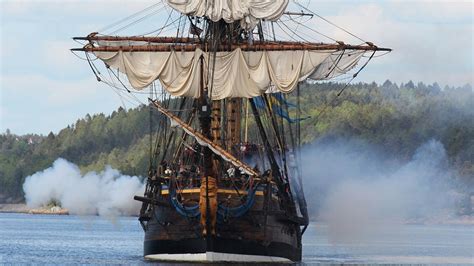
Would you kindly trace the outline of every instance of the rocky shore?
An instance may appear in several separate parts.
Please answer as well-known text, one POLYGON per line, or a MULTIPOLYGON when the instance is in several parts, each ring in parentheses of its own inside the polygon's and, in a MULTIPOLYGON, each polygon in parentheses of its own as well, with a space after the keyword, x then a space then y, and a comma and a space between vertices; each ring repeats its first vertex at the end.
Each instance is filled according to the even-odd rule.
POLYGON ((50 207, 45 207, 32 209, 27 206, 27 205, 23 203, 20 203, 16 204, 0 204, 0 213, 17 213, 38 214, 63 215, 68 215, 69 211, 60 207, 56 206, 50 207))
MULTIPOLYGON (((4 203, 5 204, 0 204, 0 213, 19 213, 34 214, 57 215, 69 215, 69 211, 66 209, 58 206, 38 208, 33 209, 28 207, 25 203, 12 203, 8 204, 4 203)), ((453 217, 449 217, 434 219, 421 219, 407 220, 402 223, 406 224, 435 224, 468 225, 474 225, 474 215, 463 215, 461 216, 453 217)), ((314 221, 321 221, 317 217, 314 221)))
POLYGON ((9 203, 11 204, 4 203, 6 204, 0 204, 0 213, 28 213, 30 209, 26 206, 26 204, 19 203, 17 204, 9 203))

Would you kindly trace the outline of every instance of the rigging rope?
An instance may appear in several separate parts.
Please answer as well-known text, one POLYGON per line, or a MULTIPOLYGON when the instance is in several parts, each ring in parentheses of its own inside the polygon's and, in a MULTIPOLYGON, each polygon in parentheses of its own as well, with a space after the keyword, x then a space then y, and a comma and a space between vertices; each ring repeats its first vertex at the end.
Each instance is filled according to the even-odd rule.
POLYGON ((110 33, 110 35, 116 34, 116 33, 121 31, 144 20, 153 16, 160 12, 164 8, 161 8, 157 10, 138 19, 110 33))
POLYGON ((291 37, 289 38, 295 41, 299 41, 295 38, 291 36, 293 35, 291 35, 281 27, 280 23, 276 22, 277 26, 288 36, 291 37))
POLYGON ((102 32, 112 28, 122 23, 139 15, 162 4, 163 4, 163 2, 159 2, 155 4, 154 4, 143 9, 128 16, 120 20, 110 24, 100 29, 99 28, 99 32, 102 32))
POLYGON ((328 23, 343 31, 352 36, 356 38, 365 43, 367 43, 368 42, 364 40, 356 35, 341 27, 332 22, 318 14, 306 7, 301 4, 296 0, 294 0, 295 5, 296 4, 308 12, 309 12, 314 15, 328 23))
POLYGON ((293 37, 293 36, 294 34, 295 35, 302 40, 306 42, 311 42, 302 37, 298 34, 297 35, 296 31, 292 31, 292 29, 288 27, 285 23, 282 23, 289 31, 293 33, 293 35, 291 35, 289 35, 286 31, 281 28, 280 23, 277 22, 277 24, 286 34, 290 36, 290 38, 298 42, 299 41, 301 41, 293 37))
MULTIPOLYGON (((98 69, 95 65, 90 58, 88 53, 86 53, 86 58, 90 59, 88 60, 87 60, 90 67, 97 79, 97 81, 102 82, 118 90, 120 89, 115 84, 111 78, 111 82, 109 82, 103 77, 98 69)), ((137 98, 125 85, 115 73, 108 68, 105 68, 109 71, 109 76, 111 72, 117 79, 118 79, 121 84, 129 94, 130 98, 136 101, 140 104, 145 104, 137 98)))
POLYGON ((299 22, 296 21, 291 18, 290 20, 293 21, 293 22, 298 24, 309 30, 313 31, 314 33, 318 34, 335 42, 337 42, 337 40, 331 37, 316 30, 310 27, 309 27, 303 23, 299 22))
POLYGON ((343 56, 344 56, 345 50, 343 50, 341 54, 340 54, 336 60, 336 61, 333 65, 332 69, 330 69, 330 71, 326 74, 325 78, 328 78, 334 71, 338 66, 339 63, 343 56))
POLYGON ((315 118, 316 119, 315 126, 320 121, 319 119, 323 113, 325 113, 328 107, 328 106, 332 105, 335 101, 344 91, 349 85, 358 75, 367 65, 369 62, 373 57, 376 52, 374 50, 371 56, 359 70, 352 75, 352 77, 345 85, 336 95, 331 101, 329 104, 325 105, 315 118))
POLYGON ((164 29, 170 26, 175 24, 179 19, 180 18, 178 18, 174 20, 169 23, 168 23, 170 19, 172 14, 173 14, 172 10, 171 10, 167 19, 164 26, 155 30, 142 34, 143 35, 150 35, 156 33, 156 35, 157 36, 158 36, 162 33, 164 29), (155 32, 159 32, 157 33, 155 32))

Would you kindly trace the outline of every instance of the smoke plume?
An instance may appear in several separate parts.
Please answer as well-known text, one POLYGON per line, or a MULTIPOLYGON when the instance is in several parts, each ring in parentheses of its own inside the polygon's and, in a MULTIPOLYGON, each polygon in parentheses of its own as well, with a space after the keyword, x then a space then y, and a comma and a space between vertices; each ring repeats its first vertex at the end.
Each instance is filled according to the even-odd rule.
POLYGON ((60 202, 62 207, 68 209, 71 214, 88 215, 100 215, 111 217, 121 215, 137 215, 140 207, 139 203, 133 200, 133 196, 143 194, 144 190, 144 185, 137 176, 132 176, 121 175, 119 171, 113 169, 108 165, 104 171, 99 173, 91 172, 81 176, 80 170, 77 166, 61 158, 55 161, 51 167, 27 177, 23 185, 27 206, 33 208, 44 206, 53 201, 60 202))
POLYGON ((303 151, 303 172, 306 177, 304 181, 311 213, 319 219, 327 222, 332 243, 358 242, 371 239, 387 229, 394 230, 393 226, 408 222, 438 222, 453 216, 455 211, 454 205, 457 194, 454 189, 453 178, 454 172, 449 169, 445 149, 439 141, 431 140, 419 147, 409 162, 401 163, 383 153, 375 147, 353 140, 349 141, 338 140, 330 142, 317 143, 303 151))

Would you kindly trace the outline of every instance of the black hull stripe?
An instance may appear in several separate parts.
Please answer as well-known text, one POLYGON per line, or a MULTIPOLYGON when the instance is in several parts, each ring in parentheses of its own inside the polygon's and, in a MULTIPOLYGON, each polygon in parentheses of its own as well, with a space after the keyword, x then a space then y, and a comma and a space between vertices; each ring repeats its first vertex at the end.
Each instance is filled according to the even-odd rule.
POLYGON ((301 249, 285 243, 276 242, 272 242, 267 245, 254 241, 231 239, 225 239, 217 237, 212 237, 209 242, 204 238, 196 238, 177 240, 149 240, 144 242, 144 255, 163 254, 179 254, 198 253, 213 252, 237 254, 248 255, 252 255, 269 256, 286 258, 292 261, 301 261, 301 249))

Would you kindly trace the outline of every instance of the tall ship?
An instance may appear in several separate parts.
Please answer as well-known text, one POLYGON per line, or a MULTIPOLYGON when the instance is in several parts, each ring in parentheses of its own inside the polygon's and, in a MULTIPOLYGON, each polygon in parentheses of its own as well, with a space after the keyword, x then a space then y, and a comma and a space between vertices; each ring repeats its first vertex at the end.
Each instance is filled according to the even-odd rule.
POLYGON ((318 15, 297 2, 286 0, 167 0, 158 2, 144 11, 136 13, 128 18, 131 24, 160 8, 166 12, 159 20, 165 25, 148 33, 128 36, 95 32, 83 37, 75 37, 82 47, 70 49, 74 52, 84 52, 89 66, 96 78, 132 98, 137 94, 147 94, 150 111, 150 122, 158 124, 150 131, 149 164, 145 193, 134 198, 142 203, 138 219, 145 233, 144 246, 144 257, 151 260, 198 261, 299 262, 302 258, 302 238, 309 222, 306 200, 303 191, 303 176, 300 163, 300 122, 305 119, 300 107, 300 83, 308 79, 315 81, 328 80, 350 73, 353 78, 363 69, 376 52, 390 52, 388 48, 381 48, 370 42, 352 45, 336 40, 327 43, 310 41, 310 37, 320 32, 308 26, 307 21, 318 15), (295 5, 303 11, 291 12, 288 4, 295 5))

